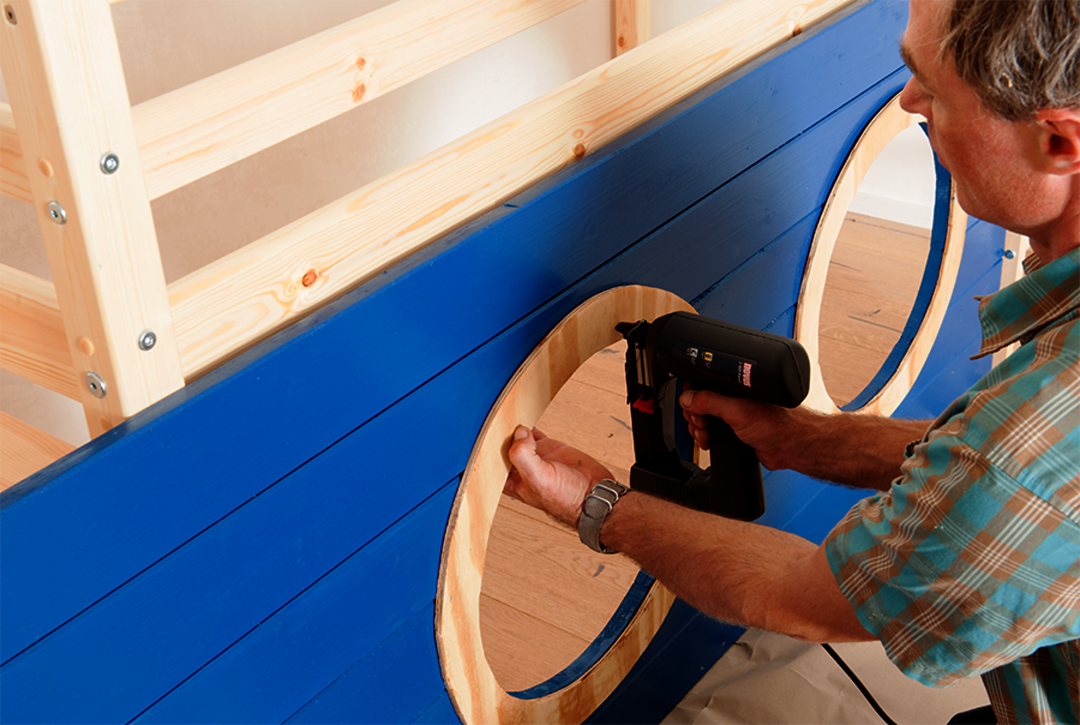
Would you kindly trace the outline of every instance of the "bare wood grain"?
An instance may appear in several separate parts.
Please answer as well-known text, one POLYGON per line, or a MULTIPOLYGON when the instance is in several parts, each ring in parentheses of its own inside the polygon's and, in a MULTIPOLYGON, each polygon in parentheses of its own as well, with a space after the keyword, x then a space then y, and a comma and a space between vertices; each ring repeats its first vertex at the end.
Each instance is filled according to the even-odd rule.
MULTIPOLYGON (((868 170, 881 151, 899 132, 921 120, 901 110, 897 96, 884 106, 864 129, 845 162, 831 190, 815 232, 796 310, 795 336, 807 350, 813 370, 810 393, 805 404, 825 412, 836 412, 837 407, 822 376, 820 335, 822 328, 822 302, 834 252, 851 202, 868 170)), ((883 387, 861 410, 865 412, 890 415, 907 394, 922 368, 938 333, 953 290, 962 252, 966 217, 956 201, 955 189, 950 200, 948 226, 937 282, 921 324, 896 370, 883 387)))
POLYGON ((591 640, 573 635, 528 611, 523 611, 482 593, 480 600, 480 616, 484 626, 484 637, 491 645, 485 644, 488 657, 501 673, 498 678, 500 685, 509 692, 525 690, 559 672, 587 648, 591 640))
POLYGON ((821 375, 834 403, 842 407, 859 394, 874 377, 900 338, 916 298, 929 252, 930 231, 881 219, 848 213, 841 228, 830 263, 822 300, 819 331, 819 360, 821 375))
POLYGON ((673 599, 668 589, 654 585, 631 623, 593 668, 569 685, 546 696, 526 701, 511 697, 496 679, 487 656, 479 622, 480 592, 488 561, 488 551, 493 523, 503 497, 501 492, 509 467, 506 453, 511 433, 517 424, 534 425, 573 372, 596 352, 616 342, 615 322, 625 319, 655 319, 658 315, 690 306, 669 293, 642 287, 619 287, 593 298, 577 309, 553 330, 513 376, 486 420, 466 470, 452 513, 443 550, 436 609, 436 633, 447 687, 464 722, 581 722, 614 688, 632 666, 660 624, 673 599))
POLYGON ((402 169, 170 285, 170 292, 185 371, 197 374, 332 299, 521 190, 592 151, 846 5, 850 0, 734 0, 601 66, 570 83, 402 169), (305 288, 300 279, 315 269, 317 282, 305 288))
MULTIPOLYGON (((621 603, 639 570, 626 556, 604 556, 582 547, 575 532, 535 509, 503 495, 492 523, 482 586, 480 627, 485 654, 498 683, 508 691, 521 691, 545 681, 566 668, 599 635, 621 603)), ((563 386, 537 422, 537 428, 588 453, 611 469, 618 481, 628 481, 633 452, 622 362, 626 343, 618 343, 591 356, 563 386)))
POLYGON ((80 400, 80 392, 76 384, 73 365, 54 289, 51 283, 5 265, 0 265, 0 367, 75 400, 80 400))
POLYGON ((184 385, 151 212, 142 177, 138 150, 132 127, 128 98, 108 5, 104 0, 10 0, 18 23, 0 22, 0 58, 24 157, 37 160, 27 171, 50 266, 76 378, 92 371, 105 381, 107 394, 96 398, 84 384, 79 389, 91 435, 97 435, 184 385), (103 174, 98 162, 106 152, 113 152, 122 160, 116 174, 103 174), (141 331, 154 330, 158 342, 151 352, 141 352, 136 344, 141 331), (43 200, 54 200, 65 209, 64 224, 55 223, 43 200))
POLYGON ((612 0, 613 5, 614 43, 614 49, 615 55, 620 55, 630 50, 649 40, 651 29, 651 0, 612 0))
POLYGON ((150 197, 155 198, 326 121, 572 7, 584 0, 541 0, 523 3, 518 0, 405 0, 394 3, 326 31, 136 106, 133 111, 150 197))
POLYGON ((0 103, 0 193, 4 194, 23 201, 32 202, 32 197, 26 167, 10 107, 8 104, 0 103))
POLYGON ((72 445, 0 411, 0 491, 12 486, 75 449, 72 445))

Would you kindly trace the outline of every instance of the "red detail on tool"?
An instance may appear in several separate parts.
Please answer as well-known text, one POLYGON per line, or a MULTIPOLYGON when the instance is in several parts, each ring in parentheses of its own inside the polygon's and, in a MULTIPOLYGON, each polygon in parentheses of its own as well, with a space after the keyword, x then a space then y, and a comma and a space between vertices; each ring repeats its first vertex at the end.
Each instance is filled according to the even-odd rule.
POLYGON ((655 401, 649 398, 641 397, 634 403, 632 407, 648 414, 655 414, 656 410, 655 407, 655 401))

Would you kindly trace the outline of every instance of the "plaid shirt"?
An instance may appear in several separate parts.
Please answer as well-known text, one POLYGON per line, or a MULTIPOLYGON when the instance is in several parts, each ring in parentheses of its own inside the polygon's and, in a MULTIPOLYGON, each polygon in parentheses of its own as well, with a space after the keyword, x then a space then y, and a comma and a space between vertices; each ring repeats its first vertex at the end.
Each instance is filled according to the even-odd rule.
POLYGON ((1043 265, 1029 256, 1026 277, 981 301, 979 312, 984 341, 980 357, 1018 340, 1023 345, 948 408, 932 425, 923 440, 909 446, 901 474, 889 491, 858 502, 828 536, 825 546, 833 572, 864 626, 882 640, 892 661, 909 676, 927 685, 947 685, 967 676, 982 675, 999 722, 1080 722, 1080 464, 1080 250, 1043 265))

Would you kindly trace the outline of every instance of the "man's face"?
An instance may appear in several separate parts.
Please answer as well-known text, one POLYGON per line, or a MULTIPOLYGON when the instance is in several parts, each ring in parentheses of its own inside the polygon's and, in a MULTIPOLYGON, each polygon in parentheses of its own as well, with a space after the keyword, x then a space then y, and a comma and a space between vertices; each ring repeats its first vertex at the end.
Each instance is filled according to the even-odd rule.
POLYGON ((1025 158, 1031 151, 1029 137, 1021 131, 1022 124, 1003 121, 985 107, 974 90, 960 79, 951 58, 943 60, 940 55, 941 30, 948 8, 942 0, 911 0, 909 21, 900 51, 914 75, 901 94, 901 106, 909 112, 921 114, 927 119, 929 139, 941 162, 950 172, 955 183, 960 204, 971 215, 1018 231, 1033 222, 1039 204, 1034 175, 1025 158))

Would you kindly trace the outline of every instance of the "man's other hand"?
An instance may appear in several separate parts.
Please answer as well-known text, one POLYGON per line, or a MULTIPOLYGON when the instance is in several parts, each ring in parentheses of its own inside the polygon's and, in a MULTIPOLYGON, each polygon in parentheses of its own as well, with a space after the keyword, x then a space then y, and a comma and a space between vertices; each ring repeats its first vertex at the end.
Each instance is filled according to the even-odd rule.
POLYGON ((577 527, 583 501, 594 483, 613 476, 608 469, 591 457, 564 443, 545 436, 538 430, 530 431, 526 426, 520 426, 515 430, 509 453, 513 468, 507 478, 503 492, 529 505, 538 508, 571 527, 577 527))

